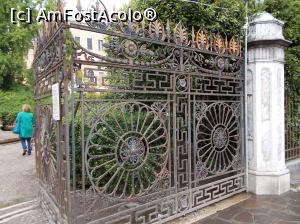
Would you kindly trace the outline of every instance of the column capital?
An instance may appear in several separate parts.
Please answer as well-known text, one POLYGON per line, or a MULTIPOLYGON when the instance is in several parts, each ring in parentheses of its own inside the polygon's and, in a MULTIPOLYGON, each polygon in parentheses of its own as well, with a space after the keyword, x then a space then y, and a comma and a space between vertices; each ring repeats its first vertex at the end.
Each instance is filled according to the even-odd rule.
POLYGON ((256 14, 250 19, 249 28, 249 32, 248 45, 250 48, 260 46, 280 46, 287 47, 289 46, 291 42, 285 39, 283 35, 283 30, 284 22, 275 18, 274 16, 269 13, 265 12, 260 13, 256 14))

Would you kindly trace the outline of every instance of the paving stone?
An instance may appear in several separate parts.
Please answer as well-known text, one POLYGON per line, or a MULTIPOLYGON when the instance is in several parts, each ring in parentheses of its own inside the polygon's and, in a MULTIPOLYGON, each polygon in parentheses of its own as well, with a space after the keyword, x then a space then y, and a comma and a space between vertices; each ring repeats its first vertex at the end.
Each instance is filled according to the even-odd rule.
MULTIPOLYGON (((20 208, 19 203, 30 201, 37 198, 39 187, 35 172, 35 158, 34 154, 31 156, 21 156, 22 148, 20 143, 12 144, 0 145, 0 208, 3 208, 0 214, 1 217, 6 217, 0 220, 0 224, 49 224, 40 207, 34 206, 34 209, 30 209, 26 212, 22 211, 23 207, 20 208), (12 205, 16 206, 8 207, 12 205), (12 216, 8 215, 12 213, 12 216)), ((32 203, 27 206, 32 208, 32 203)), ((0 132, 0 137, 4 133, 0 132)))
POLYGON ((234 221, 242 222, 247 223, 254 223, 254 218, 252 214, 248 212, 242 212, 238 214, 234 219, 234 221))
POLYGON ((20 143, 15 144, 0 145, 0 208, 27 201, 31 200, 37 197, 39 189, 38 183, 35 172, 35 158, 34 153, 30 156, 21 156, 22 148, 20 143))
POLYGON ((272 216, 276 217, 281 221, 298 221, 300 224, 300 216, 296 215, 294 215, 278 211, 273 211, 269 214, 272 216))
POLYGON ((271 224, 299 224, 299 222, 295 222, 283 221, 277 221, 271 224))
POLYGON ((219 212, 215 215, 208 218, 208 223, 205 219, 200 224, 215 224, 218 222, 225 220, 231 224, 244 224, 248 223, 259 224, 300 224, 300 194, 295 192, 289 192, 280 196, 258 196, 254 195, 250 198, 236 205, 235 206, 219 212))
POLYGON ((273 217, 266 215, 254 215, 254 223, 257 224, 271 224, 275 219, 275 217, 273 217))
POLYGON ((213 224, 231 224, 231 222, 225 221, 217 218, 216 220, 215 218, 215 223, 213 224))
POLYGON ((214 220, 213 218, 207 218, 205 219, 204 219, 200 221, 193 223, 194 224, 211 224, 215 221, 214 220))
POLYGON ((300 200, 300 192, 296 192, 290 191, 286 193, 280 196, 283 197, 287 199, 296 199, 300 200))
POLYGON ((300 215, 300 206, 296 207, 298 206, 288 206, 288 208, 291 213, 295 213, 295 215, 300 215))
POLYGON ((271 201, 272 200, 274 196, 270 195, 254 195, 251 197, 257 200, 267 202, 267 201, 271 201))
POLYGON ((221 219, 215 218, 217 219, 212 219, 208 218, 210 219, 205 219, 199 222, 193 224, 232 224, 231 222, 225 221, 221 219))
POLYGON ((275 196, 272 200, 271 198, 271 202, 277 204, 282 205, 286 205, 287 203, 286 199, 282 197, 284 197, 285 196, 279 197, 280 196, 275 196))
POLYGON ((228 220, 232 218, 240 212, 242 212, 240 211, 244 209, 243 208, 238 206, 233 206, 233 207, 226 209, 222 211, 220 211, 217 213, 218 217, 223 219, 228 220))
POLYGON ((264 207, 268 209, 282 210, 288 205, 272 202, 266 202, 268 203, 264 203, 264 207))
POLYGON ((289 199, 288 205, 297 206, 300 204, 300 201, 292 199, 290 201, 289 199))
POLYGON ((241 207, 242 206, 247 209, 250 208, 248 209, 255 208, 262 208, 262 202, 255 198, 251 198, 241 203, 241 207))
POLYGON ((263 214, 267 214, 270 210, 266 208, 258 208, 256 209, 248 209, 244 210, 252 214, 258 214, 256 215, 263 214))
POLYGON ((23 214, 17 215, 14 216, 8 219, 7 221, 1 222, 0 223, 7 224, 49 224, 49 223, 45 215, 40 207, 35 209, 34 209, 27 212, 23 214))

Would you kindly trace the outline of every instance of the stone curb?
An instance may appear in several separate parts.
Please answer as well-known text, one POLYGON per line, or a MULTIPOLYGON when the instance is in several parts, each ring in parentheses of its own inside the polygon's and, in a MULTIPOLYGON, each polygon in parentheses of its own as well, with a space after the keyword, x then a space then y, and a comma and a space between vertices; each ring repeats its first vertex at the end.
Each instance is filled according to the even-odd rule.
POLYGON ((38 201, 34 200, 32 201, 26 202, 14 205, 0 209, 0 212, 5 214, 0 215, 0 223, 2 223, 6 220, 17 215, 19 215, 25 213, 38 207, 39 205, 38 201))
POLYGON ((27 201, 14 204, 12 204, 8 206, 0 208, 0 218, 2 214, 2 213, 12 209, 21 208, 27 207, 32 204, 37 203, 38 203, 38 200, 36 199, 31 200, 27 201))
POLYGON ((239 203, 248 199, 251 197, 251 194, 244 192, 238 194, 215 203, 202 208, 186 215, 175 219, 168 222, 165 224, 196 224, 200 221, 210 216, 215 214, 219 211, 224 210, 238 204, 239 203))
POLYGON ((0 146, 1 144, 5 144, 18 142, 21 140, 18 138, 12 138, 8 139, 0 140, 0 146))

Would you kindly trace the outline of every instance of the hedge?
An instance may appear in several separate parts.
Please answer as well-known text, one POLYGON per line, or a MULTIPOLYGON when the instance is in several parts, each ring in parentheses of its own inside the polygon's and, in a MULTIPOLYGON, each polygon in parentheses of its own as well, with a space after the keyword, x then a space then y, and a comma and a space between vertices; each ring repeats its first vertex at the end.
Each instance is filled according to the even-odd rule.
POLYGON ((3 127, 13 124, 14 121, 18 112, 20 112, 23 104, 27 104, 31 105, 31 106, 34 111, 34 97, 33 90, 28 87, 24 86, 17 86, 19 87, 14 87, 14 89, 8 91, 0 90, 0 119, 3 123, 3 127))

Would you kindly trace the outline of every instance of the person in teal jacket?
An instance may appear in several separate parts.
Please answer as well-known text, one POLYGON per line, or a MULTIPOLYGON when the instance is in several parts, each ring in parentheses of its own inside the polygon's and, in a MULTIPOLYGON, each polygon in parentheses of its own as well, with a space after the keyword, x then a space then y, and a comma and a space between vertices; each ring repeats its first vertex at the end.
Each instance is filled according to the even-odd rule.
POLYGON ((32 147, 31 143, 31 139, 33 135, 33 131, 34 119, 33 113, 31 113, 31 109, 30 105, 24 104, 22 107, 22 112, 19 112, 16 119, 16 122, 19 126, 19 135, 21 142, 21 143, 23 150, 23 154, 21 155, 25 156, 28 151, 28 155, 31 155, 32 147))

